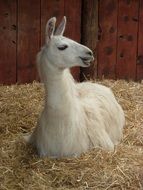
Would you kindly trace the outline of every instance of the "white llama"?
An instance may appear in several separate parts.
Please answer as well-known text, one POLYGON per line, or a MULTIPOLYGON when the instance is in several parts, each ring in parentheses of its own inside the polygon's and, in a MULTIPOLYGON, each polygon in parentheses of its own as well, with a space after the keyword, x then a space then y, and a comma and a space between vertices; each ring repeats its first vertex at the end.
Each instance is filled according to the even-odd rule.
POLYGON ((85 82, 77 84, 70 73, 69 68, 76 66, 84 67, 88 67, 93 59, 93 54, 90 49, 74 41, 63 36, 66 23, 66 18, 65 16, 55 32, 55 28, 56 18, 54 17, 47 22, 46 29, 46 41, 44 46, 38 54, 37 59, 37 64, 40 77, 44 84, 45 90, 45 105, 33 134, 29 137, 29 142, 33 144, 37 149, 39 155, 42 156, 56 157, 71 156, 76 156, 94 147, 100 147, 107 150, 114 150, 114 146, 122 139, 122 130, 125 122, 123 110, 116 100, 110 89, 101 85, 89 82, 85 82))

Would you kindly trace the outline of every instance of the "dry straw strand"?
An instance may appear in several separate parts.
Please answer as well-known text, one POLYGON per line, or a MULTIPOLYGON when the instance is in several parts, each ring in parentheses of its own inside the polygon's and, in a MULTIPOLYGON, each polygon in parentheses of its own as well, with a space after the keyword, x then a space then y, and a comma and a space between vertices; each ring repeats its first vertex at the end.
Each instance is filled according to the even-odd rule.
POLYGON ((32 131, 36 124, 38 116, 43 106, 44 94, 43 85, 34 81, 32 84, 5 86, 0 85, 0 165, 0 190, 17 190, 21 189, 26 190, 46 190, 57 189, 61 190, 70 189, 78 189, 80 190, 85 189, 108 190, 112 189, 116 190, 120 189, 139 190, 143 189, 143 83, 129 82, 122 80, 103 80, 95 82, 111 87, 116 97, 122 106, 126 116, 126 125, 124 131, 124 137, 121 143, 116 148, 114 152, 108 152, 97 149, 95 149, 77 158, 65 158, 61 159, 39 158, 37 155, 35 150, 31 147, 26 145, 22 138, 25 133, 29 133, 32 131))

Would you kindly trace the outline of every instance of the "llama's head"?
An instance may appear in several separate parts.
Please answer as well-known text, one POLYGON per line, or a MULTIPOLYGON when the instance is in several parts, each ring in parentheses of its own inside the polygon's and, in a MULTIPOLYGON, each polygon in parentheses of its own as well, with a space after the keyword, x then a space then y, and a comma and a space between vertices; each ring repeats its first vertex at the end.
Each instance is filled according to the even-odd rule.
POLYGON ((60 69, 69 68, 75 66, 87 67, 90 66, 90 62, 94 59, 92 51, 88 48, 74 41, 63 36, 66 24, 66 17, 64 17, 62 21, 56 30, 55 29, 56 18, 54 17, 47 22, 46 29, 46 43, 44 47, 44 52, 46 53, 49 63, 47 64, 53 64, 51 65, 60 69))

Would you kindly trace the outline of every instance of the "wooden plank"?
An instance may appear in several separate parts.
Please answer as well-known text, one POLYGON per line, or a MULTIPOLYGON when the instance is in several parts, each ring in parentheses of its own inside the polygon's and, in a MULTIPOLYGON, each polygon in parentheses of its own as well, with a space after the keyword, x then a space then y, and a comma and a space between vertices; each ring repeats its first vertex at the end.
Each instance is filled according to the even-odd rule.
POLYGON ((31 82, 36 79, 38 78, 36 66, 36 55, 39 50, 40 44, 40 0, 32 0, 26 1, 22 0, 18 0, 18 45, 17 64, 17 82, 20 83, 26 83, 31 82))
MULTIPOLYGON (((67 25, 65 33, 65 35, 77 41, 80 41, 80 16, 79 18, 81 7, 81 0, 68 0, 70 1, 62 0, 52 0, 54 1, 41 0, 41 43, 42 41, 41 45, 43 45, 45 40, 45 26, 48 19, 52 17, 56 17, 57 19, 57 25, 59 24, 62 19, 64 15, 67 16, 67 25)), ((72 71, 72 73, 75 79, 78 79, 79 77, 79 68, 73 68, 72 71)))
POLYGON ((98 0, 93 0, 87 1, 89 0, 83 0, 82 3, 83 3, 82 8, 82 43, 87 46, 92 50, 94 54, 95 60, 91 66, 87 68, 81 68, 81 80, 88 79, 95 79, 97 76, 97 69, 96 50, 96 46, 98 39, 98 0))
POLYGON ((143 61, 142 64, 137 64, 137 80, 143 80, 143 61))
MULTIPOLYGON (((64 14, 67 18, 67 24, 65 32, 65 36, 66 36, 78 42, 80 42, 81 34, 81 30, 80 32, 81 26, 81 0, 65 0, 64 10, 64 14)), ((73 76, 76 80, 79 80, 80 70, 80 68, 79 67, 75 67, 71 69, 71 72, 73 76)))
POLYGON ((138 40, 138 51, 137 66, 137 80, 142 80, 143 78, 143 1, 141 0, 140 0, 139 13, 139 25, 138 40))
POLYGON ((103 1, 105 0, 100 0, 99 3, 99 34, 98 53, 98 77, 100 78, 104 77, 105 78, 114 78, 116 77, 115 74, 116 56, 117 50, 117 25, 118 5, 118 1, 114 0, 109 0, 103 1))
POLYGON ((136 77, 136 71, 137 43, 138 20, 138 13, 139 1, 133 0, 126 1, 124 0, 120 0, 119 3, 118 22, 118 48, 117 63, 116 68, 117 78, 130 79, 135 79, 136 77))
POLYGON ((0 3, 0 24, 1 22, 0 31, 0 83, 3 84, 11 84, 16 82, 16 0, 10 0, 4 1, 6 0, 1 0, 0 3))
POLYGON ((45 27, 48 20, 49 19, 52 17, 56 17, 57 19, 57 26, 59 23, 62 19, 64 15, 64 0, 57 0, 59 1, 55 0, 49 1, 45 0, 41 0, 41 44, 42 46, 45 42, 45 27))
POLYGON ((52 17, 56 17, 57 18, 57 22, 56 25, 58 25, 62 19, 64 15, 67 16, 67 25, 64 36, 65 35, 77 41, 80 41, 80 20, 81 4, 81 0, 68 0, 70 1, 62 0, 52 0, 54 1, 41 0, 41 28, 42 44, 44 43, 45 37, 45 26, 48 19, 52 17))
POLYGON ((65 35, 66 36, 76 41, 80 42, 81 34, 80 28, 81 20, 81 0, 69 0, 67 1, 65 0, 65 8, 64 13, 67 18, 67 24, 66 28, 65 35))

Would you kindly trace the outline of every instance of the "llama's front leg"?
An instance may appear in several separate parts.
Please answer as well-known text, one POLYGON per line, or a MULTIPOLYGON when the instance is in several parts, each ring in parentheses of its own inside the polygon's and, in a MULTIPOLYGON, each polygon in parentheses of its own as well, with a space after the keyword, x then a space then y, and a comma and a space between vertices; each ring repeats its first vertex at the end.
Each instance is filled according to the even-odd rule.
POLYGON ((91 141, 93 147, 100 147, 107 150, 112 151, 114 150, 114 145, 112 141, 107 133, 104 129, 99 129, 95 131, 89 131, 88 129, 88 134, 91 141))
POLYGON ((101 139, 100 143, 101 147, 103 147, 105 150, 114 151, 114 145, 112 141, 109 136, 105 130, 102 130, 101 139))

